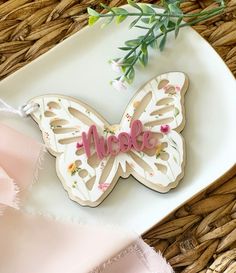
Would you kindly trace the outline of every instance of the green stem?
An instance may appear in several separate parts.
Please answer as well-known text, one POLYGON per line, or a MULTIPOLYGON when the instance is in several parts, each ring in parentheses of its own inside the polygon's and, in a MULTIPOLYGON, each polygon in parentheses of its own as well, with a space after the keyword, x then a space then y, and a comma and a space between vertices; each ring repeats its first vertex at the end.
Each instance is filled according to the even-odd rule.
POLYGON ((142 42, 139 43, 139 44, 130 50, 130 51, 126 56, 125 55, 123 59, 126 59, 132 55, 142 43, 144 41, 145 41, 148 36, 149 36, 151 32, 153 32, 155 28, 160 22, 155 22, 153 25, 148 31, 144 37, 143 36, 142 42))
MULTIPOLYGON (((160 17, 164 17, 181 18, 179 17, 188 18, 197 17, 205 15, 210 15, 215 12, 222 11, 225 7, 226 6, 222 5, 220 7, 210 10, 197 13, 187 14, 181 14, 177 15, 173 14, 155 13, 155 15, 152 13, 129 13, 126 15, 130 17, 137 16, 145 16, 152 17, 150 16, 160 17)), ((112 13, 108 13, 106 14, 99 14, 99 17, 114 17, 122 15, 120 14, 112 13)))
MULTIPOLYGON (((159 22, 156 22, 149 30, 140 43, 131 50, 124 58, 125 59, 127 58, 137 50, 142 44, 154 29, 159 22)), ((210 18, 207 15, 202 18, 198 18, 189 22, 186 22, 180 25, 179 28, 181 28, 189 25, 193 25, 204 20, 210 18)), ((125 72, 124 77, 128 76, 128 75, 135 64, 138 60, 140 56, 142 53, 142 51, 140 50, 136 57, 130 65, 127 71, 125 72)), ((157 35, 147 43, 147 46, 151 44, 154 41, 166 34, 175 30, 175 27, 172 28, 167 30, 166 31, 165 33, 161 33, 157 35)), ((216 11, 212 13, 212 17, 213 15, 217 15, 221 12, 218 11, 216 11)))
MULTIPOLYGON (((204 16, 206 17, 196 19, 189 22, 186 22, 180 25, 179 28, 181 28, 187 26, 191 26, 196 24, 209 18, 208 16, 204 16)), ((147 45, 149 45, 155 40, 156 40, 165 34, 169 33, 170 32, 175 30, 175 27, 171 28, 165 31, 167 32, 163 33, 157 35, 152 39, 149 41, 147 45)), ((215 15, 213 12, 212 17, 214 14, 214 16, 219 14, 219 12, 215 12, 215 15)))
POLYGON ((125 71, 124 77, 128 76, 128 75, 135 64, 138 60, 140 56, 142 53, 141 49, 138 54, 136 56, 132 63, 130 65, 126 72, 125 71))

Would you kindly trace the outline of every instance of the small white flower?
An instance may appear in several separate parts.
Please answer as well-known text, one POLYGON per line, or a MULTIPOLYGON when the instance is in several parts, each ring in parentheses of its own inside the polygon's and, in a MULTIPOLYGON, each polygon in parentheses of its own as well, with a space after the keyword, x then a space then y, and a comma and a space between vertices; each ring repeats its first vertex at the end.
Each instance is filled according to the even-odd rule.
POLYGON ((127 87, 124 82, 124 78, 121 77, 119 80, 114 80, 112 81, 112 85, 115 89, 119 91, 123 91, 127 89, 127 87))
POLYGON ((118 73, 121 73, 122 69, 121 71, 122 61, 122 59, 121 59, 117 61, 112 60, 111 63, 112 70, 118 73))

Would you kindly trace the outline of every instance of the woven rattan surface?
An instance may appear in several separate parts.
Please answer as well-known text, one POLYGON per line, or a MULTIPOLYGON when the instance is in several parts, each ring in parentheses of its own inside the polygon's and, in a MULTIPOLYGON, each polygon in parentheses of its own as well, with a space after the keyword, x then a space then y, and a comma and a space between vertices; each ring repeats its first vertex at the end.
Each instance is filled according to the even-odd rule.
MULTIPOLYGON (((143 236, 146 241, 155 248, 160 250, 173 266, 177 272, 188 273, 202 272, 213 273, 236 273, 236 176, 236 167, 217 181, 214 185, 195 197, 143 236)), ((84 27, 87 23, 86 7, 91 6, 101 11, 99 5, 101 1, 93 0, 60 0, 12 0, 6 1, 0 0, 0 75, 1 79, 20 68, 47 51, 61 41, 84 27)), ((229 0, 224 13, 194 27, 216 50, 224 60, 232 72, 236 76, 236 0, 229 0)), ((185 13, 197 12, 214 7, 215 3, 210 0, 187 0, 182 3, 182 8, 185 13)), ((126 3, 122 0, 102 1, 111 6, 116 6, 126 3)), ((144 1, 143 2, 153 3, 156 1, 144 1)))

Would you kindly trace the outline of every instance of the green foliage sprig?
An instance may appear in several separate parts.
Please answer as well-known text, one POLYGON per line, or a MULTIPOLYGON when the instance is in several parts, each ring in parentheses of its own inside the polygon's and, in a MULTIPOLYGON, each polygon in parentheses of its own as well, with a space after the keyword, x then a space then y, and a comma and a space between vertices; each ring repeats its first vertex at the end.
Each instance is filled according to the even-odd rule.
POLYGON ((160 7, 156 5, 142 4, 137 4, 136 1, 128 0, 128 4, 134 8, 134 12, 130 12, 124 8, 116 7, 112 8, 103 4, 100 5, 109 13, 99 13, 95 10, 91 8, 88 8, 89 18, 89 25, 91 26, 95 24, 99 19, 103 18, 104 20, 102 27, 107 25, 114 21, 118 24, 121 23, 129 17, 134 17, 134 19, 129 26, 130 29, 134 27, 142 29, 146 31, 146 33, 134 39, 126 41, 124 46, 118 48, 126 53, 123 57, 112 60, 111 63, 114 70, 121 72, 121 75, 111 82, 115 88, 120 89, 126 88, 125 83, 131 84, 135 77, 135 64, 140 63, 143 67, 147 66, 149 58, 149 49, 151 48, 163 51, 165 47, 168 35, 170 32, 174 32, 176 39, 180 29, 186 26, 191 26, 217 15, 223 12, 225 5, 224 0, 216 0, 218 7, 205 11, 189 14, 184 14, 180 7, 182 0, 162 0, 162 12, 160 12, 160 7))

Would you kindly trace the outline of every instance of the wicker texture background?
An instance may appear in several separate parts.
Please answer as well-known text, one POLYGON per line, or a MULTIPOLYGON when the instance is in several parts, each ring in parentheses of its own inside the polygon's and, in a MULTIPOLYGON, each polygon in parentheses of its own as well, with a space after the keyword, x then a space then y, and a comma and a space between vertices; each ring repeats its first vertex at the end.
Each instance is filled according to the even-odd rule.
MULTIPOLYGON (((236 166, 211 187, 195 197, 189 202, 184 205, 143 236, 148 243, 162 252, 177 272, 188 273, 236 273, 236 177, 232 178, 236 173, 236 166)), ((86 10, 89 5, 101 11, 99 5, 101 1, 93 0, 60 0, 12 0, 6 1, 0 0, 0 80, 20 68, 47 51, 58 43, 87 25, 87 17, 86 10)), ((236 0, 229 0, 224 13, 194 27, 217 51, 222 57, 236 77, 236 0)), ((211 8, 217 5, 210 0, 188 0, 183 2, 181 6, 185 13, 192 13, 211 8)), ((103 1, 109 6, 116 6, 126 3, 122 0, 103 1)), ((154 4, 157 1, 142 1, 154 4)))
MULTIPOLYGON (((100 10, 99 4, 101 1, 93 0, 64 0, 60 1, 56 0, 38 0, 34 1, 26 0, 10 0, 8 1, 0 0, 0 78, 3 78, 31 61, 50 49, 56 44, 77 31, 87 24, 87 17, 86 10, 89 5, 100 10)), ((225 61, 235 76, 236 74, 236 0, 231 0, 227 2, 227 7, 224 14, 207 21, 194 27, 202 36, 208 40, 219 53, 225 61)), ((214 7, 215 3, 210 0, 201 1, 191 0, 187 0, 182 3, 182 9, 187 13, 197 12, 214 7)), ((122 0, 102 1, 112 7, 126 3, 126 1, 122 0)), ((153 3, 157 1, 142 1, 153 3)))

